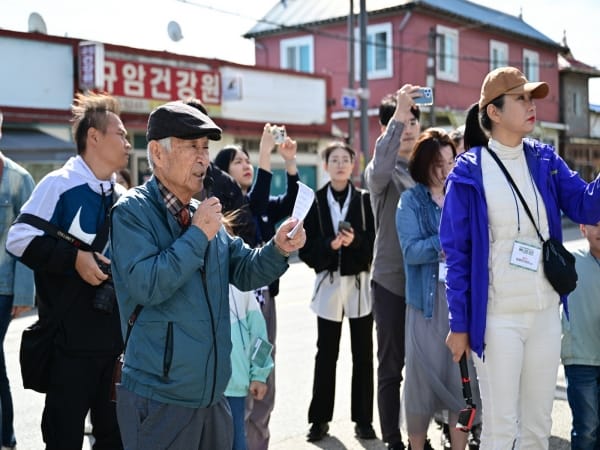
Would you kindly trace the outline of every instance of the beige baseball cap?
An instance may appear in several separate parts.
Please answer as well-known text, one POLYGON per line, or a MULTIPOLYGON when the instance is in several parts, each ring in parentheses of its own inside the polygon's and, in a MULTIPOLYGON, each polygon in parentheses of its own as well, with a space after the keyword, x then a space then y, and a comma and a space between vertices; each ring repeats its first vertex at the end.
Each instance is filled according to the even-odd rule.
POLYGON ((505 94, 511 94, 530 93, 532 97, 538 99, 546 97, 549 91, 549 85, 545 82, 529 82, 521 71, 513 67, 500 67, 488 73, 483 82, 479 102, 479 109, 481 110, 491 102, 498 97, 505 94))

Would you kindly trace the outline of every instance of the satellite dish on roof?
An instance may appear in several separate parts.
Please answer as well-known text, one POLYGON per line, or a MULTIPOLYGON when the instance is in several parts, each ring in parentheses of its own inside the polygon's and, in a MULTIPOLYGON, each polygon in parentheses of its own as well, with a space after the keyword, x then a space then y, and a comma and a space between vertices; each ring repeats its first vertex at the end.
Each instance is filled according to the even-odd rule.
POLYGON ((176 42, 182 39, 183 37, 180 25, 177 22, 173 21, 169 21, 167 29, 169 37, 172 41, 176 42))
POLYGON ((36 12, 32 12, 29 16, 28 21, 28 31, 31 32, 39 33, 43 34, 47 34, 47 28, 45 22, 40 14, 36 12))

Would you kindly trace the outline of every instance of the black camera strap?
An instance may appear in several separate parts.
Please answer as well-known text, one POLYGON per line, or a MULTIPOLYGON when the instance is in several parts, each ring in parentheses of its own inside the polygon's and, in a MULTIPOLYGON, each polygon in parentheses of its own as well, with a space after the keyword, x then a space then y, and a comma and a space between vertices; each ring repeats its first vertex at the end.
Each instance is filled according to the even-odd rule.
POLYGON ((32 214, 26 213, 20 213, 13 223, 24 223, 30 225, 43 231, 47 234, 67 242, 79 249, 86 251, 91 251, 92 249, 90 245, 81 241, 71 234, 62 230, 50 222, 32 214))
MULTIPOLYGON (((26 213, 20 213, 12 224, 23 223, 30 225, 43 231, 47 234, 60 240, 64 240, 78 249, 92 252, 94 251, 101 252, 105 246, 108 240, 110 225, 110 217, 108 213, 101 227, 98 231, 91 245, 86 243, 69 233, 62 230, 55 225, 48 221, 32 214, 26 213)), ((61 302, 52 309, 51 321, 56 327, 73 302, 76 296, 72 296, 70 301, 61 302)), ((116 198, 113 194, 113 203, 116 198)))

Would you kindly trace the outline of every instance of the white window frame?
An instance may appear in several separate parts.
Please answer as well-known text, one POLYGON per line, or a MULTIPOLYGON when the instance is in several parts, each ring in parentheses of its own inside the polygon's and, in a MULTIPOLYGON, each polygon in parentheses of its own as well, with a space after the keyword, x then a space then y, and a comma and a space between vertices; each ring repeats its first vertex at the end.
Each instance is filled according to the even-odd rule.
MULTIPOLYGON (((392 46, 393 42, 392 29, 392 24, 388 22, 386 23, 382 23, 370 25, 367 26, 367 40, 373 35, 378 33, 385 32, 387 37, 386 41, 385 54, 386 65, 385 69, 378 69, 367 70, 367 79, 380 79, 393 77, 393 57, 392 46)), ((355 79, 360 80, 360 32, 359 28, 355 28, 355 79)))
POLYGON ((539 81, 539 54, 538 52, 526 49, 523 49, 523 72, 526 77, 528 81, 533 82, 539 81), (529 62, 529 67, 525 64, 527 59, 529 62))
MULTIPOLYGON (((306 71, 300 69, 300 62, 297 58, 291 70, 307 73, 314 73, 314 36, 310 35, 285 39, 280 40, 280 67, 283 69, 290 69, 287 63, 287 50, 291 47, 299 48, 304 46, 308 46, 309 52, 308 70, 306 71)), ((296 54, 299 55, 299 50, 296 54)))
POLYGON ((494 40, 490 40, 490 71, 491 71, 499 67, 509 66, 508 61, 509 48, 507 43, 499 41, 494 40), (499 55, 497 60, 495 60, 494 55, 494 50, 499 55))
POLYGON ((440 46, 440 42, 439 35, 436 39, 436 77, 442 80, 455 82, 459 82, 459 34, 458 30, 440 25, 436 25, 436 34, 451 37, 454 43, 452 47, 449 59, 451 66, 449 69, 443 68, 441 64, 442 52, 440 46))

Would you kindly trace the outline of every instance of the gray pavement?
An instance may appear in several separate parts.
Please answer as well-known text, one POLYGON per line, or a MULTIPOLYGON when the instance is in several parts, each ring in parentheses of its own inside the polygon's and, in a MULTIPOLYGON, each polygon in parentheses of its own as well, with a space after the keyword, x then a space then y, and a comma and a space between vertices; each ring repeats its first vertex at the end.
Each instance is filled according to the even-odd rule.
MULTIPOLYGON (((356 449, 382 450, 386 448, 380 440, 362 441, 355 438, 350 417, 350 391, 351 357, 348 327, 344 325, 337 373, 335 410, 328 437, 318 443, 307 443, 304 438, 308 429, 307 413, 311 395, 313 366, 316 342, 316 320, 309 308, 309 300, 315 274, 302 263, 294 262, 282 278, 280 294, 277 300, 278 330, 276 365, 277 369, 277 389, 276 404, 271 421, 271 450, 313 449, 318 448, 331 450, 356 449)), ((5 342, 6 362, 15 403, 15 426, 19 450, 39 450, 44 448, 40 430, 41 413, 43 408, 44 396, 33 391, 23 389, 18 364, 18 349, 22 330, 36 320, 35 312, 11 322, 5 342)), ((571 415, 566 399, 564 374, 561 366, 559 370, 553 412, 553 423, 550 450, 568 449, 571 415)), ((570 227, 564 234, 569 246, 580 246, 582 242, 576 229, 570 227)), ((429 434, 434 448, 439 449, 439 430, 432 424, 429 434)), ((374 427, 380 436, 376 404, 374 410, 374 427)), ((92 448, 86 438, 83 449, 92 448)))

